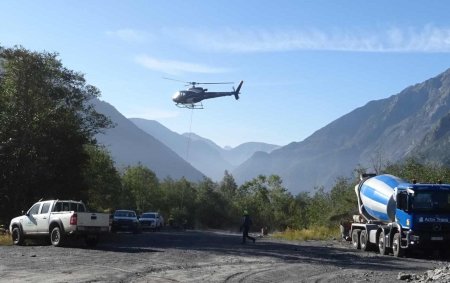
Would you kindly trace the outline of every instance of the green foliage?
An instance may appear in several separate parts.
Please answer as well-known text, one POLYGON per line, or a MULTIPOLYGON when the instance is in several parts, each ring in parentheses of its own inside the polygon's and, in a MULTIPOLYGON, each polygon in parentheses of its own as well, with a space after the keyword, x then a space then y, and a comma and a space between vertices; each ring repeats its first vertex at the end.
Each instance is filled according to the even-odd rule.
MULTIPOLYGON (((158 188, 159 182, 154 172, 149 169, 141 164, 134 167, 128 167, 125 172, 122 178, 123 186, 123 194, 130 194, 134 203, 130 208, 136 209, 139 212, 144 212, 149 210, 155 206, 155 201, 159 198, 158 194, 159 192, 158 188)), ((127 198, 127 195, 122 197, 127 198)))
POLYGON ((358 214, 358 204, 355 189, 356 181, 352 182, 348 179, 341 177, 337 179, 335 184, 330 192, 330 201, 332 205, 329 217, 329 221, 334 224, 338 222, 342 219, 351 219, 353 214, 358 214))
POLYGON ((197 190, 196 209, 196 220, 199 225, 212 228, 222 228, 224 223, 224 222, 228 222, 227 215, 227 210, 230 208, 224 196, 220 194, 217 188, 217 184, 216 184, 209 179, 205 179, 201 182, 200 182, 197 190))
POLYGON ((282 181, 280 177, 275 175, 272 175, 268 177, 261 175, 248 182, 239 187, 236 202, 236 207, 242 211, 246 210, 252 215, 254 226, 259 228, 266 227, 272 230, 283 230, 289 226, 297 226, 295 222, 297 217, 295 215, 297 206, 295 198, 282 186, 282 181))
POLYGON ((335 184, 331 190, 327 192, 321 187, 315 189, 315 194, 311 197, 305 195, 301 197, 299 195, 297 198, 302 200, 305 207, 306 205, 306 212, 303 212, 304 218, 308 220, 302 224, 302 228, 317 227, 336 227, 340 221, 350 219, 353 214, 357 213, 357 198, 354 189, 356 182, 350 182, 350 180, 345 178, 338 178, 335 184))
POLYGON ((32 52, 20 47, 8 49, 0 48, 0 179, 0 216, 7 219, 27 208, 35 201, 41 198, 63 198, 86 199, 88 194, 82 175, 83 168, 88 162, 88 158, 83 145, 96 143, 93 137, 100 129, 110 126, 109 120, 94 110, 88 101, 100 95, 99 90, 85 82, 83 75, 65 68, 57 58, 57 54, 32 52))
POLYGON ((218 190, 223 199, 224 203, 223 214, 224 220, 222 224, 222 228, 227 228, 232 229, 240 226, 240 223, 242 215, 242 208, 238 207, 237 198, 238 200, 238 187, 235 181, 233 176, 227 171, 225 171, 224 176, 222 180, 218 186, 218 190))
POLYGON ((113 211, 120 200, 121 190, 122 192, 121 178, 114 165, 114 163, 109 153, 103 148, 90 145, 86 145, 85 149, 89 157, 89 160, 87 164, 83 169, 83 178, 86 184, 88 192, 87 205, 92 211, 113 211))
POLYGON ((159 206, 161 212, 167 219, 171 218, 174 222, 174 225, 178 226, 186 224, 187 226, 191 227, 195 226, 196 207, 197 189, 195 185, 183 178, 177 181, 167 178, 161 184, 161 202, 159 206))
POLYGON ((295 241, 318 240, 327 240, 337 238, 339 237, 340 233, 338 226, 334 227, 329 227, 317 226, 310 229, 302 229, 298 230, 289 228, 282 232, 276 233, 272 236, 275 238, 288 240, 295 241))
POLYGON ((446 183, 450 183, 450 169, 449 167, 428 162, 429 163, 420 163, 418 157, 410 157, 403 161, 395 164, 391 164, 386 167, 385 172, 402 178, 406 180, 412 181, 414 180, 421 183, 436 183, 440 181, 446 183))

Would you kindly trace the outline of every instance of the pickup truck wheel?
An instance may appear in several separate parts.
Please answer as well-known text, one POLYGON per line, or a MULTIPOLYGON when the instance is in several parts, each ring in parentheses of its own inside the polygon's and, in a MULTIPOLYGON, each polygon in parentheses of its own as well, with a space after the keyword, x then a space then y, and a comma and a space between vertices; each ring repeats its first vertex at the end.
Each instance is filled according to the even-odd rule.
POLYGON ((388 253, 388 249, 386 248, 385 241, 385 233, 382 231, 379 235, 378 243, 379 251, 380 255, 387 255, 388 253))
POLYGON ((60 247, 63 246, 65 238, 65 237, 61 231, 60 227, 59 226, 55 226, 52 230, 50 236, 51 241, 52 245, 56 247, 60 247))
POLYGON ((16 245, 23 245, 24 241, 24 236, 22 232, 19 227, 14 227, 12 231, 12 236, 13 244, 16 245))
POLYGON ((359 249, 361 248, 360 241, 360 234, 361 230, 359 229, 354 229, 352 232, 352 245, 355 249, 359 249))
POLYGON ((85 242, 88 247, 94 247, 98 244, 99 240, 99 237, 97 236, 88 236, 85 238, 85 242))
POLYGON ((398 232, 394 234, 392 248, 393 246, 393 253, 395 257, 400 257, 404 256, 405 249, 401 248, 401 236, 399 232, 398 232))

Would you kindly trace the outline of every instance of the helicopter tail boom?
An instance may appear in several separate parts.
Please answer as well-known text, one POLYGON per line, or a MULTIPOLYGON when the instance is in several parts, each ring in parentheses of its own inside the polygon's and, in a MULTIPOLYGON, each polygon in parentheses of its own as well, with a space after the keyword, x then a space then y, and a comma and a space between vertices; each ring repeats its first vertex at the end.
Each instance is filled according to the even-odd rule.
POLYGON ((239 93, 243 83, 243 81, 241 81, 238 86, 234 93, 235 99, 238 100, 239 98, 239 93))

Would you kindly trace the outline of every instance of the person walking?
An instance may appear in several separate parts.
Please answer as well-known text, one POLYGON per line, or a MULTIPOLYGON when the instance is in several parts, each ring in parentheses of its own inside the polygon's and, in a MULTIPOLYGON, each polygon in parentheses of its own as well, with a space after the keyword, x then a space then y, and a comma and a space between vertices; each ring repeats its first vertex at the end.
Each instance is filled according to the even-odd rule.
POLYGON ((251 225, 252 225, 252 221, 247 211, 245 209, 240 230, 243 231, 243 235, 242 244, 245 244, 247 238, 253 241, 254 244, 256 239, 248 235, 249 230, 251 225))

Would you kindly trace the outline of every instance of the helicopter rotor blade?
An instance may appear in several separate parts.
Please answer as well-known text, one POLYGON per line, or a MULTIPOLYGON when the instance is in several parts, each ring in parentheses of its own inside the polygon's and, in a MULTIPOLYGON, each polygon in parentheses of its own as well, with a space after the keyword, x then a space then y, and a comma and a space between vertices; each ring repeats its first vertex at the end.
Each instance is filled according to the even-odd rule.
POLYGON ((214 82, 212 83, 195 83, 198 84, 234 84, 234 82, 214 82))
POLYGON ((176 79, 164 77, 162 78, 165 79, 175 81, 186 83, 188 85, 192 85, 192 86, 204 84, 234 84, 234 82, 204 82, 206 83, 201 82, 197 82, 191 81, 193 82, 184 81, 176 79))
POLYGON ((188 82, 176 79, 169 78, 165 77, 162 78, 165 79, 175 81, 186 83, 190 83, 188 82))

